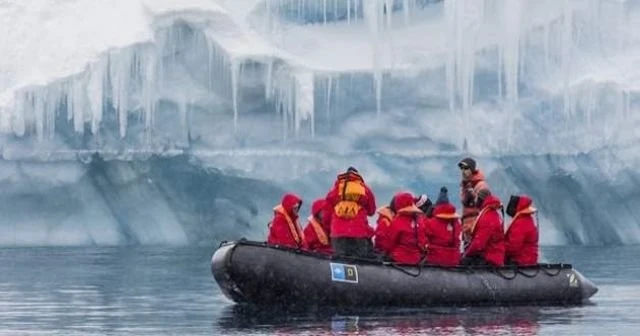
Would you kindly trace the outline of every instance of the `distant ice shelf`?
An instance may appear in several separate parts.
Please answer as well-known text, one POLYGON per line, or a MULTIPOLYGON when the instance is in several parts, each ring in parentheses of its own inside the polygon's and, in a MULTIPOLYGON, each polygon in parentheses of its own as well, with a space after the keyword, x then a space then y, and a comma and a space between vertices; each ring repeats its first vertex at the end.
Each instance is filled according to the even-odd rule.
POLYGON ((209 114, 208 122, 225 123, 228 138, 241 133, 239 120, 272 110, 281 139, 319 136, 336 133, 322 123, 329 119, 334 124, 349 117, 344 111, 356 113, 370 108, 378 116, 406 106, 424 110, 425 119, 440 109, 451 115, 446 120, 461 132, 450 133, 446 141, 480 153, 586 151, 605 145, 625 145, 633 136, 628 126, 637 124, 636 110, 639 54, 638 5, 628 1, 606 0, 465 0, 428 1, 424 0, 314 0, 118 1, 102 6, 87 0, 28 0, 0 6, 0 26, 17 27, 4 37, 0 74, 0 130, 5 134, 38 138, 40 145, 62 135, 64 142, 89 141, 87 135, 105 134, 100 141, 124 141, 128 134, 138 146, 150 146, 171 123, 179 135, 171 142, 186 144, 207 125, 194 125, 194 114, 209 114), (530 131, 531 127, 554 141, 531 147, 519 133, 530 131), (600 120, 614 116, 614 121, 597 124, 600 120), (492 129, 490 137, 477 129, 492 129))

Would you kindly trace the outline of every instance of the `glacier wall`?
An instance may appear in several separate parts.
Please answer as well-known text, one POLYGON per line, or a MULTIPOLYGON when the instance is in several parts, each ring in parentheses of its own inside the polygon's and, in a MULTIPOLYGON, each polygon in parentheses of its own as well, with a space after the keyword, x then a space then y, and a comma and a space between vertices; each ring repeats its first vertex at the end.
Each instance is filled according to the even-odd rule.
MULTIPOLYGON (((121 190, 118 174, 105 176, 90 161, 96 152, 106 159, 102 166, 120 171, 120 166, 172 166, 170 157, 176 154, 187 168, 215 167, 225 172, 216 184, 242 177, 258 185, 276 183, 278 190, 295 190, 309 200, 325 193, 335 172, 351 164, 359 167, 375 187, 382 205, 398 188, 433 194, 442 183, 454 190, 458 179, 455 163, 462 156, 475 155, 501 197, 521 191, 535 196, 541 210, 542 239, 547 244, 615 244, 640 242, 640 224, 636 213, 638 174, 631 168, 636 164, 637 80, 639 4, 629 1, 607 0, 370 0, 196 0, 184 1, 118 0, 105 7, 86 0, 29 0, 0 4, 0 27, 19 27, 2 36, 0 66, 0 140, 4 176, 27 176, 22 179, 8 178, 3 205, 10 215, 0 227, 8 229, 2 244, 39 243, 188 243, 217 236, 192 234, 207 221, 184 215, 198 197, 174 199, 143 184, 145 173, 132 168, 125 169, 140 186, 121 190), (139 194, 160 204, 139 216, 120 198, 135 203, 139 194), (90 195, 88 200, 62 202, 55 196, 61 193, 90 195), (35 187, 24 167, 39 171, 37 180, 55 189, 35 187), (102 227, 107 238, 95 238, 102 227), (59 182, 59 175, 75 176, 59 182)), ((250 217, 238 209, 239 228, 218 231, 220 235, 250 234, 259 236, 278 192, 250 195, 262 208, 250 217)), ((166 173, 154 177, 155 183, 170 184, 181 176, 166 173)), ((196 186, 187 193, 204 196, 196 186)), ((179 194, 182 187, 164 187, 179 194)), ((220 211, 204 211, 207 217, 220 211)))
POLYGON ((44 162, 2 162, 0 209, 3 215, 0 221, 0 245, 147 245, 168 244, 172 245, 201 244, 208 246, 224 239, 230 240, 245 237, 261 238, 267 222, 265 216, 273 206, 271 200, 279 198, 283 191, 272 183, 228 175, 217 169, 205 168, 195 159, 186 155, 139 157, 134 160, 106 159, 97 154, 77 162, 66 161, 44 162), (258 198, 253 197, 254 192, 262 196, 258 198))

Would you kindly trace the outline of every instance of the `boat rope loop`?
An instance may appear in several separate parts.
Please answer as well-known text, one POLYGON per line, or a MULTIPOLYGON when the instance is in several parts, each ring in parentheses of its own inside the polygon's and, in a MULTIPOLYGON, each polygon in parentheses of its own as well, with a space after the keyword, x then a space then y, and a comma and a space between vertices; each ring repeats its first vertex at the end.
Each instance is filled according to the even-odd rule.
POLYGON ((502 270, 499 268, 495 268, 494 270, 497 275, 507 280, 512 280, 516 278, 517 277, 518 273, 517 269, 509 269, 513 271, 513 275, 512 276, 502 273, 502 270))
POLYGON ((412 277, 416 277, 420 276, 421 273, 424 265, 426 261, 426 256, 425 256, 423 257, 422 257, 418 265, 417 264, 418 269, 417 273, 413 273, 399 266, 394 263, 389 263, 390 266, 402 272, 403 273, 408 275, 412 277))
POLYGON ((533 278, 537 276, 539 274, 540 270, 540 268, 535 268, 533 274, 529 274, 525 272, 524 271, 523 269, 519 268, 518 267, 517 272, 525 277, 529 278, 533 278))
POLYGON ((541 266, 535 268, 531 267, 533 269, 533 273, 526 272, 526 270, 530 269, 529 267, 522 268, 515 266, 506 269, 514 272, 512 276, 508 275, 503 272, 504 268, 503 269, 497 268, 494 269, 495 273, 501 277, 508 280, 512 280, 519 274, 527 278, 535 278, 541 271, 549 276, 554 277, 560 274, 563 268, 562 266, 557 268, 555 272, 551 271, 555 269, 548 266, 541 266))
POLYGON ((541 271, 547 275, 553 277, 558 276, 561 272, 563 268, 562 266, 558 268, 553 268, 546 266, 542 266, 533 268, 533 274, 525 271, 531 268, 528 267, 522 268, 515 266, 507 269, 514 272, 512 276, 507 275, 502 272, 503 269, 496 268, 495 271, 496 274, 508 280, 513 279, 519 274, 527 278, 535 278, 541 271))
POLYGON ((548 271, 553 268, 545 267, 540 267, 540 270, 542 270, 542 272, 549 276, 554 277, 558 275, 562 272, 563 267, 559 267, 555 273, 553 272, 548 271))

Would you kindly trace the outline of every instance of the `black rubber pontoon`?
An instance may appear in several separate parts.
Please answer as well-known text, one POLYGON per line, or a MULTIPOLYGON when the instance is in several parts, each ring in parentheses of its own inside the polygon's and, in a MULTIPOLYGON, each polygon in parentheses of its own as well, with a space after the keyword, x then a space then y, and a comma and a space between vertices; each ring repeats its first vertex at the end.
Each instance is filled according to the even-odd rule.
POLYGON ((241 241, 222 244, 212 257, 211 271, 223 293, 234 302, 261 305, 300 306, 321 305, 344 306, 421 306, 456 305, 579 304, 585 302, 597 292, 597 287, 568 264, 541 264, 537 266, 516 268, 468 267, 447 268, 435 266, 405 266, 368 260, 326 257, 303 251, 281 248, 251 241, 241 241))

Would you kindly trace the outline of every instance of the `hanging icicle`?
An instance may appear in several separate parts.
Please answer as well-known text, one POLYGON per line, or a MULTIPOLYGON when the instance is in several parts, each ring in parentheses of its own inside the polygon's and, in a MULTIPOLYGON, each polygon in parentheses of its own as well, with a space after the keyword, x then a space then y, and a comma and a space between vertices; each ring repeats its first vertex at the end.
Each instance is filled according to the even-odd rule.
POLYGON ((373 69, 376 103, 376 112, 379 116, 381 112, 382 88, 382 62, 381 58, 382 46, 382 31, 384 23, 384 11, 386 0, 371 0, 371 1, 362 2, 364 18, 369 28, 372 44, 373 69))

